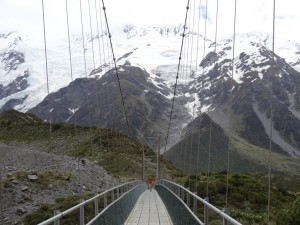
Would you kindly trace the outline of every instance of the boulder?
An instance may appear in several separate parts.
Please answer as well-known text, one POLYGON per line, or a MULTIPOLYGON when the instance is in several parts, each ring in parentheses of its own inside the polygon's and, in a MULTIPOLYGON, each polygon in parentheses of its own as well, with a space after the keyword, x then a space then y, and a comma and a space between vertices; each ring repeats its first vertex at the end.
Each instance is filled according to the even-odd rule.
POLYGON ((27 177, 29 181, 33 181, 38 179, 38 176, 34 175, 28 175, 27 177))

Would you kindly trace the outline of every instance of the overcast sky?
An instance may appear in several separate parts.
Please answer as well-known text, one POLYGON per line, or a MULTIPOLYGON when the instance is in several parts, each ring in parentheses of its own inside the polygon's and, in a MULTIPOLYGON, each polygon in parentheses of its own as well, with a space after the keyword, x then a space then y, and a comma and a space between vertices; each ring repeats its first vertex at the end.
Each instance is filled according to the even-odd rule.
MULTIPOLYGON (((186 10, 187 0, 105 0, 108 18, 112 33, 122 30, 122 27, 127 24, 133 24, 139 27, 152 26, 162 26, 183 24, 186 10)), ((42 37, 42 0, 0 0, 0 33, 4 33, 12 30, 17 31, 35 36, 42 37)), ((237 33, 254 32, 261 32, 272 33, 272 12, 273 0, 237 0, 237 33)), ((300 42, 300 0, 276 0, 276 36, 300 42)), ((44 0, 45 8, 47 31, 47 35, 52 38, 59 37, 66 37, 66 25, 65 0, 44 0)), ((234 0, 219 0, 219 36, 223 37, 232 35, 233 27, 234 0)), ((68 0, 69 6, 71 33, 80 33, 80 0, 68 0)), ((214 34, 216 7, 217 0, 208 0, 207 31, 207 35, 213 39, 214 34)), ((193 15, 195 5, 195 16, 197 19, 199 10, 202 22, 201 32, 204 33, 204 20, 205 18, 206 0, 203 0, 200 7, 200 0, 191 0, 191 18, 193 15)), ((88 0, 82 0, 84 22, 85 32, 89 32, 88 7, 88 0)), ((90 0, 94 30, 96 25, 95 6, 95 0, 90 0)), ((99 7, 99 0, 96 0, 97 8, 99 7)))

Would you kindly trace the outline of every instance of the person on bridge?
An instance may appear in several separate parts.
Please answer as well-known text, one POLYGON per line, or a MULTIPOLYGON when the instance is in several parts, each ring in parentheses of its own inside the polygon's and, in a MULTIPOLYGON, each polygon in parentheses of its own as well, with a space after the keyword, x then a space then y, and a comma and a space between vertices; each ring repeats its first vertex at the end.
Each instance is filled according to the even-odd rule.
POLYGON ((151 191, 153 188, 154 180, 150 175, 147 179, 147 181, 146 181, 148 185, 148 189, 151 191))

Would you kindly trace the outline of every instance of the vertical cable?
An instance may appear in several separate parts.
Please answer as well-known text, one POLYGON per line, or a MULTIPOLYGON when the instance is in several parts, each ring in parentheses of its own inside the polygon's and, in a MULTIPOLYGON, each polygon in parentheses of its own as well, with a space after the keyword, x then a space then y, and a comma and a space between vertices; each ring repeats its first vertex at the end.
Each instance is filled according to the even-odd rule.
MULTIPOLYGON (((205 58, 206 52, 206 46, 207 30, 207 23, 208 15, 207 17, 208 9, 208 0, 206 0, 206 7, 205 12, 206 10, 205 17, 205 23, 204 40, 204 44, 203 49, 204 47, 203 54, 203 59, 205 58)), ((207 163, 208 167, 208 171, 209 171, 210 163, 210 147, 209 145, 208 154, 208 159, 207 163)), ((207 193, 206 191, 207 196, 205 197, 208 197, 208 181, 209 183, 208 177, 208 173, 207 175, 207 193)), ((211 138, 211 130, 208 132, 210 132, 210 136, 211 138)), ((204 67, 203 69, 203 75, 204 73, 204 67)), ((209 140, 210 143, 210 138, 209 140)))
MULTIPOLYGON (((201 0, 199 2, 199 10, 198 19, 197 36, 197 43, 196 62, 196 66, 195 73, 197 76, 198 68, 198 59, 199 53, 198 55, 199 50, 199 46, 200 32, 201 12, 200 10, 201 6, 201 0)), ((200 147, 201 133, 201 122, 199 119, 199 125, 198 140, 197 153, 196 172, 198 175, 199 165, 200 147)), ((196 190, 198 193, 198 176, 196 176, 196 190)))
MULTIPOLYGON (((195 14, 196 4, 196 0, 194 0, 193 9, 193 17, 192 30, 192 34, 190 31, 190 33, 192 36, 191 50, 190 63, 190 79, 192 75, 192 67, 193 53, 194 41, 194 37, 195 19, 195 14)), ((190 166, 189 171, 190 169, 190 175, 193 175, 192 174, 192 161, 193 143, 194 133, 194 129, 192 128, 191 144, 190 149, 190 158, 189 162, 190 166)), ((192 116, 194 122, 196 98, 194 97, 192 116)), ((191 176, 189 178, 189 185, 191 191, 191 176)))
MULTIPOLYGON (((271 196, 271 168, 272 150, 273 130, 273 102, 272 98, 273 88, 273 84, 272 77, 270 77, 271 89, 270 112, 270 134, 269 151, 269 155, 268 182, 268 208, 267 206, 268 212, 268 216, 267 214, 268 220, 268 224, 270 224, 270 216, 271 196)), ((276 0, 273 0, 273 31, 272 36, 273 34, 272 41, 272 67, 273 75, 275 74, 274 70, 275 62, 275 25, 276 5, 276 0)))
POLYGON ((106 12, 106 8, 104 2, 104 0, 102 0, 104 14, 106 23, 106 27, 107 29, 108 35, 110 42, 111 51, 114 63, 115 72, 117 77, 119 88, 120 93, 122 102, 123 110, 124 115, 125 117, 128 133, 129 137, 131 134, 128 119, 126 111, 124 98, 122 89, 120 81, 119 74, 117 67, 116 60, 112 43, 111 34, 109 28, 108 20, 106 12))
MULTIPOLYGON (((92 49, 93 65, 93 69, 94 73, 96 69, 95 61, 95 57, 94 44, 94 38, 93 33, 92 22, 91 11, 90 0, 88 0, 89 15, 90 27, 91 39, 92 49)), ((93 158, 95 153, 94 148, 92 145, 92 140, 89 142, 91 143, 92 153, 93 158)), ((99 105, 98 96, 96 92, 96 98, 97 98, 96 102, 98 109, 99 107, 99 105)), ((95 193, 97 192, 97 188, 95 183, 94 182, 94 187, 95 193)), ((93 90, 94 92, 96 88, 97 90, 97 83, 95 88, 93 88, 93 90)), ((94 166, 96 164, 93 164, 93 173, 95 169, 94 166)), ((97 82, 96 79, 95 77, 95 82, 97 82)), ((91 132, 91 128, 90 126, 90 130, 91 132)), ((92 136, 92 132, 91 133, 92 136)))
MULTIPOLYGON (((185 66, 185 70, 184 85, 188 84, 187 83, 188 72, 189 66, 188 68, 189 59, 190 41, 191 27, 190 29, 191 20, 191 16, 192 12, 191 14, 190 12, 188 20, 189 26, 189 28, 188 26, 189 32, 187 34, 187 47, 186 51, 185 62, 186 62, 184 68, 185 66)), ((187 169, 186 165, 188 162, 188 160, 186 160, 187 152, 188 144, 189 140, 188 138, 186 142, 185 140, 184 155, 184 172, 185 170, 187 174, 190 175, 188 168, 187 169)), ((192 0, 190 0, 189 5, 189 9, 191 9, 191 4, 192 0)), ((187 104, 189 107, 189 102, 187 104)), ((189 180, 190 182, 190 179, 189 180)))
POLYGON ((80 8, 81 24, 82 40, 83 55, 84 57, 84 65, 86 79, 88 77, 87 74, 86 56, 85 40, 84 34, 83 21, 82 5, 82 0, 78 0, 80 1, 80 8))
MULTIPOLYGON (((208 160, 207 177, 207 182, 206 193, 206 197, 209 197, 209 186, 210 170, 211 152, 212 134, 212 123, 213 121, 211 117, 209 117, 210 119, 209 136, 209 143, 208 156, 208 160)), ((214 51, 216 55, 217 53, 216 54, 217 45, 217 40, 218 22, 218 16, 219 4, 219 0, 217 0, 216 18, 215 35, 215 46, 214 51)), ((214 63, 214 68, 216 64, 216 60, 214 63)), ((213 87, 213 82, 212 84, 212 89, 213 87)))
POLYGON ((226 187, 225 206, 228 211, 228 200, 229 182, 229 178, 230 160, 230 149, 232 134, 232 128, 233 130, 232 123, 232 110, 233 100, 233 96, 234 82, 233 84, 234 79, 234 75, 235 57, 235 46, 236 28, 236 23, 237 5, 237 0, 235 0, 234 9, 234 23, 233 42, 233 51, 232 64, 231 85, 232 87, 230 99, 230 109, 229 128, 229 138, 228 143, 227 162, 227 170, 226 183, 226 187))
POLYGON ((73 81, 73 74, 72 59, 71 49, 70 38, 69 20, 68 5, 68 0, 65 1, 66 9, 66 16, 67 28, 68 38, 68 42, 69 58, 70 71, 71 77, 71 81, 73 81))
POLYGON ((99 15, 100 19, 101 33, 102 44, 103 56, 103 63, 104 67, 103 68, 104 72, 106 72, 106 57, 105 53, 104 40, 103 25, 102 16, 101 9, 100 0, 98 1, 99 5, 99 15))
POLYGON ((205 24, 204 39, 204 46, 203 59, 205 58, 206 50, 206 44, 207 30, 207 22, 208 16, 207 18, 208 8, 208 0, 206 0, 206 9, 205 20, 205 24))
MULTIPOLYGON (((99 26, 99 22, 97 10, 97 0, 95 0, 95 9, 96 21, 97 35, 98 39, 97 37, 98 43, 99 59, 99 69, 101 70, 102 63, 101 48, 100 39, 99 26)), ((101 12, 101 9, 100 10, 101 12)))
MULTIPOLYGON (((73 73, 72 56, 71 46, 70 35, 69 17, 68 2, 68 0, 65 1, 66 15, 66 21, 67 27, 68 41, 69 59, 70 72, 71 82, 75 81, 74 80, 73 73)), ((76 138, 78 134, 77 129, 77 121, 75 111, 74 111, 73 115, 74 119, 74 123, 75 137, 76 138)), ((77 150, 77 157, 79 154, 79 150, 77 150)), ((78 169, 79 167, 79 161, 78 163, 78 169)))
MULTIPOLYGON (((83 20, 82 5, 82 1, 80 0, 80 14, 81 22, 82 40, 82 44, 84 60, 85 76, 87 78, 88 78, 87 69, 86 53, 85 42, 84 29, 83 20)), ((90 134, 92 133, 91 124, 91 109, 89 99, 90 94, 89 92, 87 96, 88 110, 88 114, 89 126, 90 134)), ((80 172, 80 163, 79 154, 78 156, 78 172, 80 187, 83 185, 81 185, 80 172)))
POLYGON ((183 46, 185 35, 186 28, 187 22, 188 13, 189 9, 189 4, 190 0, 188 0, 188 3, 186 9, 186 14, 185 19, 184 28, 182 36, 181 48, 180 52, 179 61, 177 69, 176 82, 175 80, 174 91, 173 96, 171 109, 168 126, 167 132, 166 143, 165 147, 164 152, 166 152, 170 130, 171 123, 173 112, 175 99, 177 91, 177 86, 179 75, 180 68, 182 56, 183 46))
POLYGON ((91 13, 90 0, 88 0, 89 16, 90 26, 91 38, 92 48, 93 64, 94 68, 93 68, 95 71, 95 60, 94 45, 94 40, 93 33, 92 24, 91 13))
MULTIPOLYGON (((42 0, 42 4, 43 18, 43 25, 44 43, 44 52, 45 60, 46 72, 47 90, 47 94, 49 97, 50 92, 49 87, 49 81, 48 64, 47 47, 46 31, 45 16, 44 4, 44 0, 42 0)), ((50 147, 52 150, 52 124, 50 114, 51 114, 50 110, 50 106, 48 103, 48 119, 49 123, 50 139, 50 147)))

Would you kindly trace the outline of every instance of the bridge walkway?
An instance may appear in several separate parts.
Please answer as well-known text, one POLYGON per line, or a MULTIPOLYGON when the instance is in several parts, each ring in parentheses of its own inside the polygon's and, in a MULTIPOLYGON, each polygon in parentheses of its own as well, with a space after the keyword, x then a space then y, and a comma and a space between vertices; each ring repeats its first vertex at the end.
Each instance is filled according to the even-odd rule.
POLYGON ((173 224, 168 213, 164 204, 155 189, 151 190, 152 191, 147 190, 141 195, 136 204, 132 212, 126 222, 125 225, 173 225, 173 224))

